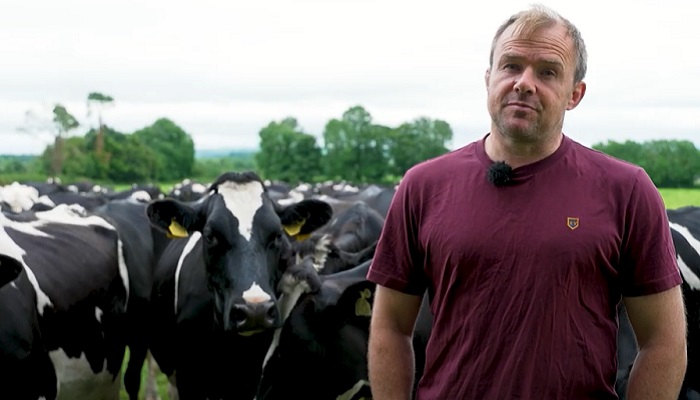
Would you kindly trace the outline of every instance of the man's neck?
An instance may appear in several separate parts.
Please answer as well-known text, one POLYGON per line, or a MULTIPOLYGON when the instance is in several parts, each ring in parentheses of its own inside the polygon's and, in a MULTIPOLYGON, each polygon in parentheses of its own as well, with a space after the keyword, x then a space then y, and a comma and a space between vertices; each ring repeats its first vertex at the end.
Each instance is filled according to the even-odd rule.
POLYGON ((563 137, 562 132, 549 139, 539 142, 515 142, 493 130, 487 137, 485 143, 485 150, 490 159, 494 161, 504 161, 512 168, 516 168, 537 162, 553 154, 560 147, 563 137))

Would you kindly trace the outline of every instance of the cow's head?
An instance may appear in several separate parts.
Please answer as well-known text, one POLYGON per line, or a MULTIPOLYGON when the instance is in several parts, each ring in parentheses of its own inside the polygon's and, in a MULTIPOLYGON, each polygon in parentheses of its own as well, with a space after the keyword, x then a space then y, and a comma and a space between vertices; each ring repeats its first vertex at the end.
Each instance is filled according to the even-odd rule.
POLYGON ((369 245, 358 251, 354 252, 345 251, 336 244, 330 234, 324 233, 319 234, 315 233, 308 238, 302 241, 294 241, 293 246, 294 252, 297 264, 310 261, 313 268, 320 274, 330 274, 349 269, 371 259, 374 255, 377 243, 376 240, 369 245))
POLYGON ((323 285, 316 292, 303 294, 293 307, 280 332, 279 339, 268 352, 256 399, 269 400, 308 397, 309 386, 314 388, 314 398, 327 399, 344 398, 358 398, 364 394, 369 396, 367 362, 366 355, 375 285, 365 278, 371 261, 367 261, 351 269, 334 274, 320 276, 323 285), (320 386, 316 383, 320 381, 325 383, 320 386))
POLYGON ((0 288, 6 284, 12 281, 18 277, 22 270, 22 264, 17 260, 4 254, 0 254, 0 288))
POLYGON ((281 323, 277 303, 277 288, 291 256, 290 235, 310 232, 326 223, 333 216, 329 204, 316 200, 306 200, 288 207, 281 207, 270 198, 261 180, 252 172, 242 173, 227 173, 218 178, 210 187, 207 195, 194 204, 188 204, 172 199, 154 201, 147 207, 147 213, 152 224, 168 232, 171 237, 185 237, 195 232, 201 233, 202 252, 209 288, 212 294, 216 322, 222 329, 246 335, 277 326, 281 323))

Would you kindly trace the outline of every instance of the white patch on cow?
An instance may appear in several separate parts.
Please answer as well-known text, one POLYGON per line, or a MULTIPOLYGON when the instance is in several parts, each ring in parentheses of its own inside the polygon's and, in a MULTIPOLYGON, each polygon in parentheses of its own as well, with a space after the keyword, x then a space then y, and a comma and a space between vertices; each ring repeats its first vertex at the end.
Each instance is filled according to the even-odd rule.
POLYGON ((227 181, 219 184, 218 189, 219 194, 223 197, 226 206, 237 219, 239 223, 239 232, 246 240, 250 240, 253 226, 253 219, 257 210, 261 208, 263 204, 262 195, 264 191, 264 187, 260 182, 256 181, 241 183, 227 181))
POLYGON ((104 219, 95 215, 88 215, 86 210, 82 207, 76 204, 66 205, 68 204, 60 204, 48 211, 36 212, 35 214, 39 221, 29 223, 35 225, 42 225, 48 223, 55 223, 82 226, 99 226, 115 231, 117 229, 104 219))
POLYGON ((331 238, 329 234, 324 234, 317 243, 315 247, 314 262, 313 266, 316 271, 320 272, 324 269, 327 258, 330 251, 329 246, 331 242, 331 238))
POLYGON ((147 192, 143 190, 133 192, 130 196, 130 200, 131 199, 138 201, 148 202, 152 200, 151 196, 147 192))
POLYGON ((54 207, 57 205, 46 195, 44 195, 40 197, 39 198, 36 203, 39 204, 43 204, 53 208, 54 207))
MULTIPOLYGON (((52 223, 81 226, 100 226, 115 231, 115 227, 99 216, 87 216, 84 208, 77 205, 61 204, 48 211, 34 213, 39 220, 24 222, 13 221, 0 214, 0 226, 14 229, 33 236, 51 238, 52 236, 36 228, 52 223)), ((23 257, 26 253, 9 236, 3 228, 0 232, 0 253, 10 256, 21 262, 25 269, 28 278, 35 290, 37 298, 37 308, 40 315, 42 315, 46 306, 54 307, 49 298, 40 287, 35 275, 29 266, 24 262, 23 257)), ((119 272, 124 284, 128 296, 129 289, 128 282, 128 275, 124 261, 121 240, 118 244, 119 272)))
MULTIPOLYGON (((47 294, 42 290, 35 275, 29 266, 25 262, 23 258, 26 253, 20 246, 16 244, 4 229, 0 229, 0 254, 6 255, 13 258, 21 263, 27 275, 27 277, 34 289, 36 294, 37 310, 41 316, 43 315, 45 306, 49 306, 53 307, 53 305, 47 294)), ((4 223, 8 220, 0 213, 0 225, 8 225, 4 223)))
POLYGON ((125 304, 128 304, 128 301, 130 292, 128 272, 128 268, 127 268, 123 252, 123 242, 118 238, 118 263, 119 273, 126 292, 125 304))
MULTIPOLYGON (((700 290, 700 276, 696 275, 678 255, 677 262, 684 280, 693 290, 700 290)), ((681 234, 688 242, 697 254, 700 254, 700 240, 694 237, 687 228, 671 221, 670 226, 681 234)))
POLYGON ((205 193, 207 188, 205 185, 198 183, 194 183, 191 187, 191 191, 194 193, 200 193, 198 194, 205 193))
POLYGON ((337 397, 336 400, 349 400, 353 399, 356 394, 359 393, 363 386, 368 386, 369 388, 370 384, 369 381, 365 380, 359 380, 354 386, 347 391, 337 397))
POLYGON ((285 206, 289 206, 300 202, 304 200, 305 198, 304 194, 298 191, 293 189, 288 193, 288 197, 281 199, 277 201, 279 205, 285 206))
POLYGON ((178 301, 179 283, 179 279, 182 267, 184 263, 185 258, 189 255, 194 247, 201 237, 201 232, 195 230, 189 238, 179 258, 175 273, 174 294, 174 310, 177 315, 177 310, 178 301))
POLYGON ((17 213, 24 211, 29 210, 32 206, 39 198, 39 193, 37 189, 33 187, 21 184, 15 181, 12 184, 0 187, 0 199, 8 204, 12 212, 17 213))
POLYGON ((94 374, 83 352, 79 358, 69 358, 62 349, 52 351, 48 353, 56 371, 57 383, 60 389, 60 396, 57 398, 76 399, 115 399, 119 398, 119 392, 121 385, 121 380, 118 376, 115 380, 107 369, 107 363, 105 359, 101 372, 94 374))
MULTIPOLYGON (((280 337, 282 328, 276 328, 273 334, 273 339, 269 347, 264 359, 262 366, 262 370, 264 370, 269 360, 279 345, 280 337)), ((286 295, 281 295, 280 300, 286 295)))
POLYGON ((684 280, 693 290, 700 291, 700 277, 694 274, 679 255, 677 258, 677 263, 678 265, 684 280))
MULTIPOLYGON (((302 281, 287 273, 285 273, 281 279, 280 286, 283 293, 280 296, 278 300, 278 306, 281 314, 282 326, 288 317, 301 296, 303 294, 310 291, 310 287, 306 281, 302 281)), ((279 345, 280 338, 282 327, 275 329, 272 341, 264 359, 263 365, 263 369, 276 349, 279 345)), ((298 255, 297 260, 299 261, 298 255)))
POLYGON ((101 319, 103 314, 103 312, 99 307, 95 307, 95 314, 96 320, 100 323, 101 323, 101 319))
POLYGON ((310 184, 306 183, 301 183, 303 184, 299 184, 296 188, 292 189, 298 191, 303 192, 307 192, 312 190, 312 188, 310 184))
MULTIPOLYGON (((278 300, 278 305, 280 310, 282 321, 282 326, 303 293, 308 292, 308 285, 305 283, 293 287, 289 293, 282 293, 278 300)), ((282 327, 275 329, 273 335, 273 339, 269 347, 263 362, 263 370, 276 349, 279 345, 282 327)), ((290 278, 295 280, 294 278, 290 278)))
POLYGON ((246 302, 246 303, 253 304, 266 302, 271 300, 272 297, 260 287, 257 283, 253 282, 253 283, 249 289, 243 292, 242 297, 246 302))

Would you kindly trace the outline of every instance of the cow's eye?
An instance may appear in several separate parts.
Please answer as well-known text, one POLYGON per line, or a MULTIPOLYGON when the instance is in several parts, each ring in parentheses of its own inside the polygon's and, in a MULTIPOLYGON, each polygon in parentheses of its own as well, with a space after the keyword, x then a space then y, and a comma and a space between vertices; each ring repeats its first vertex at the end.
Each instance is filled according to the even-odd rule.
POLYGON ((219 242, 216 234, 213 230, 209 229, 205 229, 203 232, 203 235, 206 242, 209 246, 217 246, 219 242))
POLYGON ((270 247, 274 246, 278 244, 282 237, 282 233, 281 231, 277 231, 272 233, 268 236, 268 240, 267 242, 270 247))

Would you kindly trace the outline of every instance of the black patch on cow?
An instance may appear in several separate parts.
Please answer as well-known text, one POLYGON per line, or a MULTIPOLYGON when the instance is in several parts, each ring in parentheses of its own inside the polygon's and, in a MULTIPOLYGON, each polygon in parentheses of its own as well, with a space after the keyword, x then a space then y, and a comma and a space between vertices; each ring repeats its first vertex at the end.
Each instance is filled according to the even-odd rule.
POLYGON ((22 270, 23 267, 19 261, 11 257, 7 256, 3 254, 0 254, 0 287, 1 287, 17 278, 22 270))

